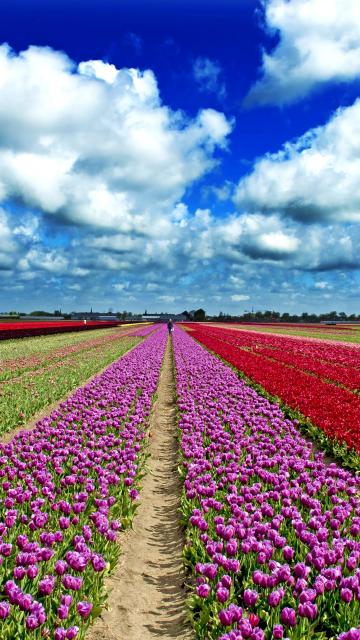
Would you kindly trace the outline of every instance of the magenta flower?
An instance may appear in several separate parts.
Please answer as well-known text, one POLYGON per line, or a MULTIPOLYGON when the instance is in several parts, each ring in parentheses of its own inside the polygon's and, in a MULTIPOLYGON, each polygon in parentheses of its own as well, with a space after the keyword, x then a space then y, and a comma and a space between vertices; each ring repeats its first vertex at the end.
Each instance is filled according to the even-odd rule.
POLYGON ((53 591, 55 587, 55 584, 56 580, 54 576, 45 576, 39 583, 39 591, 42 596, 46 596, 50 595, 53 591))
POLYGON ((207 584, 201 584, 197 586, 196 591, 198 596, 202 598, 207 598, 211 591, 211 587, 207 584))
POLYGON ((57 614, 59 619, 62 620, 64 620, 68 618, 69 612, 69 607, 64 604, 60 604, 57 610, 57 614))
POLYGON ((89 616, 93 607, 92 603, 85 601, 79 601, 77 605, 77 610, 80 616, 85 619, 89 616))
POLYGON ((106 563, 104 559, 101 555, 95 553, 92 557, 92 563, 93 567, 96 572, 100 572, 104 570, 106 567, 106 563))
POLYGON ((67 563, 64 561, 60 559, 61 560, 57 560, 55 564, 55 570, 56 574, 61 576, 65 574, 68 567, 67 563))
POLYGON ((243 594, 243 601, 245 606, 248 607, 253 607, 257 601, 259 596, 258 592, 254 590, 246 589, 243 594))
POLYGON ((286 626, 292 626, 292 627, 296 626, 296 613, 293 608, 286 607, 282 609, 280 617, 281 622, 286 626))
POLYGON ((10 612, 10 604, 6 601, 0 601, 0 619, 6 619, 8 616, 10 612))
POLYGON ((216 591, 216 598, 218 602, 223 603, 224 603, 229 599, 230 593, 228 589, 224 587, 219 587, 216 591))
POLYGON ((37 616, 33 614, 30 615, 26 617, 26 628, 31 631, 32 630, 34 630, 40 626, 40 622, 37 616))

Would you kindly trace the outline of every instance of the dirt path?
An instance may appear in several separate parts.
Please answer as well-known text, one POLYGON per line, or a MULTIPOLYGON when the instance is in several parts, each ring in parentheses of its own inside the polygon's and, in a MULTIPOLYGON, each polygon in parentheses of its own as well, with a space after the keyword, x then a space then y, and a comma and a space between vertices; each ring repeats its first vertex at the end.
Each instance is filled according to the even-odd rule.
POLYGON ((179 522, 179 510, 181 487, 177 472, 177 445, 175 429, 175 385, 171 353, 171 344, 169 340, 167 347, 158 389, 158 397, 151 419, 150 457, 148 461, 149 470, 143 481, 143 485, 140 495, 141 503, 134 521, 134 529, 124 534, 121 540, 122 553, 118 566, 113 575, 107 582, 107 589, 111 591, 108 601, 108 608, 87 635, 87 640, 148 640, 156 638, 190 640, 193 636, 186 623, 185 614, 185 591, 182 587, 185 577, 182 567, 181 555, 183 543, 183 537, 179 522))

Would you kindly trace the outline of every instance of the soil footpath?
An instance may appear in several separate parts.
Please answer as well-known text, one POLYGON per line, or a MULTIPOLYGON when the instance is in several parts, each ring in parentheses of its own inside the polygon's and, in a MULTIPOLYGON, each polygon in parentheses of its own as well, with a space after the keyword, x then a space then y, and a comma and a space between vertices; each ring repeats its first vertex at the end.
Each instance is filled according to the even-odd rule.
POLYGON ((148 474, 144 477, 140 498, 141 502, 134 520, 134 529, 125 533, 121 539, 122 554, 117 567, 105 585, 109 592, 108 607, 87 634, 87 640, 149 640, 154 638, 191 640, 193 635, 186 621, 185 606, 186 595, 183 585, 185 578, 182 563, 183 534, 179 522, 179 514, 181 486, 177 471, 178 461, 178 450, 176 436, 176 415, 175 382, 172 358, 172 346, 169 338, 166 350, 157 392, 158 396, 151 418, 150 457, 148 461, 148 474))

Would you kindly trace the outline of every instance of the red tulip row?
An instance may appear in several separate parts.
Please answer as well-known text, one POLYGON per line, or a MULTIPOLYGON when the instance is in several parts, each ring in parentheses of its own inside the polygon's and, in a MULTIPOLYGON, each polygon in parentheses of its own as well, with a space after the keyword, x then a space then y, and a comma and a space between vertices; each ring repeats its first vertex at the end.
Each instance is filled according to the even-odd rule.
POLYGON ((325 363, 341 365, 347 368, 352 368, 360 370, 360 350, 358 345, 347 345, 327 342, 319 340, 316 341, 298 337, 272 334, 268 334, 251 331, 231 329, 209 325, 205 325, 208 333, 217 336, 221 335, 224 340, 227 335, 231 340, 232 344, 249 348, 267 347, 273 351, 276 350, 292 354, 294 357, 298 355, 308 355, 325 363))
POLYGON ((360 390, 360 351, 358 347, 323 344, 319 342, 315 343, 306 339, 296 339, 280 336, 261 334, 255 334, 251 332, 234 330, 210 326, 206 326, 207 335, 217 337, 234 346, 245 349, 283 363, 302 371, 311 373, 323 379, 338 383, 352 390, 360 390))
MULTIPOLYGON (((359 396, 334 384, 330 384, 305 372, 264 356, 260 349, 258 354, 251 339, 246 343, 247 336, 238 337, 238 332, 210 327, 192 325, 191 335, 231 364, 243 372, 258 384, 262 385, 267 392, 278 397, 291 408, 299 411, 325 432, 330 438, 346 442, 349 447, 354 448, 360 453, 360 400, 359 396), (244 346, 255 350, 245 350, 244 346)), ((283 356, 287 346, 285 340, 283 356)), ((352 349, 347 348, 350 357, 352 349)), ((270 339, 275 336, 265 336, 270 339)))
POLYGON ((340 331, 354 331, 360 327, 357 325, 330 325, 307 323, 297 323, 275 322, 256 322, 245 322, 233 323, 239 326, 264 327, 268 327, 276 329, 283 328, 300 330, 312 331, 316 332, 317 331, 324 332, 328 331, 332 333, 340 331))
POLYGON ((0 324, 0 340, 51 334, 58 333, 114 327, 120 323, 113 321, 88 321, 85 325, 83 321, 63 321, 51 322, 26 322, 6 323, 0 324))

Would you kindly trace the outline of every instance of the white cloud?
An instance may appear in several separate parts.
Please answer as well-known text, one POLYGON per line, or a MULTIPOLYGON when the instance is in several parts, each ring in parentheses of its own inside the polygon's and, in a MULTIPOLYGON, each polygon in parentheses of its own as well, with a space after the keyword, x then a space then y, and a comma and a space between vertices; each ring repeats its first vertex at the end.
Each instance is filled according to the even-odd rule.
POLYGON ((78 70, 81 75, 99 78, 97 79, 103 80, 109 84, 114 84, 118 76, 119 72, 115 65, 106 63, 100 60, 88 60, 90 61, 81 62, 78 66, 78 70))
POLYGON ((75 65, 66 55, 47 48, 32 47, 16 56, 7 45, 0 46, 0 137, 2 141, 0 152, 0 199, 21 199, 24 204, 73 223, 137 233, 156 228, 159 220, 173 208, 191 184, 215 166, 214 150, 225 147, 232 125, 223 114, 212 109, 203 109, 193 120, 162 105, 155 76, 151 70, 121 69, 98 60, 92 60, 75 65))
POLYGON ((176 298, 175 296, 169 295, 160 295, 159 297, 158 295, 158 299, 163 302, 170 303, 174 302, 176 298))
POLYGON ((270 53, 263 52, 261 77, 251 89, 247 98, 248 104, 286 104, 302 98, 319 85, 323 85, 328 82, 348 82, 360 77, 360 3, 356 0, 290 0, 263 0, 265 8, 265 20, 268 31, 279 34, 279 42, 270 53))
POLYGON ((235 294, 231 295, 231 300, 235 302, 245 301, 250 299, 250 296, 241 294, 235 294))
POLYGON ((274 154, 268 154, 256 162, 252 173, 239 182, 235 195, 235 201, 240 208, 244 207, 252 211, 279 212, 285 216, 306 222, 323 221, 360 221, 360 98, 352 106, 338 110, 327 124, 309 131, 295 142, 287 143, 282 150, 274 154))
POLYGON ((113 289, 114 287, 115 291, 120 292, 124 291, 127 287, 126 284, 122 283, 115 283, 113 286, 113 289))
POLYGON ((224 81, 222 79, 222 69, 219 63, 206 57, 199 57, 194 61, 193 68, 193 75, 201 91, 207 93, 215 93, 220 98, 224 98, 226 95, 226 89, 224 81))
POLYGON ((322 290, 330 288, 328 282, 324 281, 318 281, 314 283, 314 288, 322 290))

